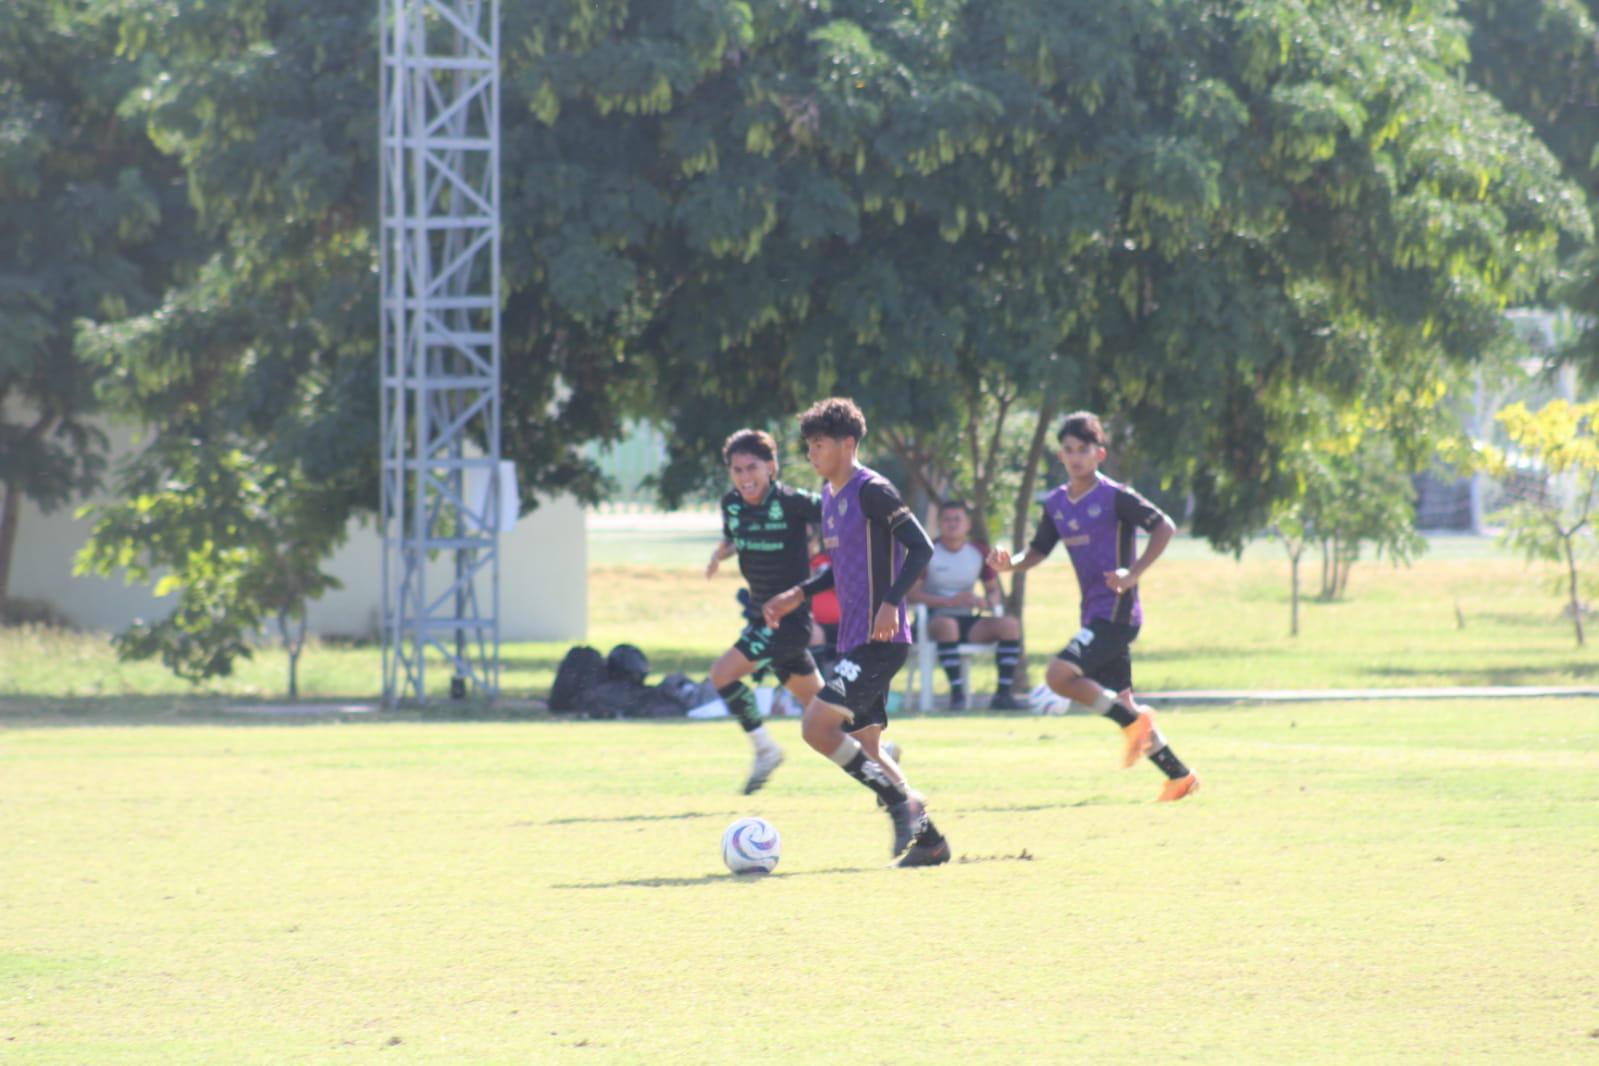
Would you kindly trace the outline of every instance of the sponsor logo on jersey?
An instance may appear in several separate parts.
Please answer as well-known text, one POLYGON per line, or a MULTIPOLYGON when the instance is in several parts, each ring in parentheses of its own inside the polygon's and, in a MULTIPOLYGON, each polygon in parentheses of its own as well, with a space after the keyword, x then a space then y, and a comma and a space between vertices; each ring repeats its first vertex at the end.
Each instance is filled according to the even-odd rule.
POLYGON ((783 518, 783 514, 780 502, 776 499, 773 499, 768 510, 767 516, 769 520, 775 521, 779 521, 783 518))
POLYGON ((1092 504, 1086 509, 1090 518, 1097 518, 1102 512, 1102 508, 1097 504, 1092 504))

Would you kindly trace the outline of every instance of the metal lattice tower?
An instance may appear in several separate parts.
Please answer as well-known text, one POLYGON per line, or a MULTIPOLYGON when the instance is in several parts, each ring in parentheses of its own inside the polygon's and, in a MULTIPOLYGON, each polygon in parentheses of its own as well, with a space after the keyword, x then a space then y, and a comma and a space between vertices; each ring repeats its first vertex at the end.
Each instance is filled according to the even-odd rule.
POLYGON ((440 653, 451 671, 451 695, 495 695, 499 680, 498 472, 500 456, 500 121, 498 0, 382 0, 381 122, 382 470, 384 702, 426 701, 429 654, 440 653))

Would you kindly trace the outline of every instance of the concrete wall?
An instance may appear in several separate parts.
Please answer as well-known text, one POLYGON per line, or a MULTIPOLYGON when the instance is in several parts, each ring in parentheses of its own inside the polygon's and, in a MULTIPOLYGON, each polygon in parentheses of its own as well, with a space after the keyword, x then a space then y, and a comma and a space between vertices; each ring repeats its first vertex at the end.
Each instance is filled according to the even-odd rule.
MULTIPOLYGON (((547 500, 500 537, 501 640, 575 641, 585 638, 587 622, 586 537, 584 512, 573 500, 547 500)), ((21 513, 10 586, 12 596, 49 602, 81 628, 116 631, 138 618, 160 618, 171 609, 172 597, 158 601, 145 586, 127 586, 119 579, 72 575, 73 559, 88 537, 90 522, 74 519, 71 507, 47 516, 25 501, 21 513)), ((318 634, 378 637, 381 611, 381 547, 373 526, 354 522, 349 539, 327 566, 345 585, 310 606, 310 629, 318 634)), ((430 569, 429 587, 444 589, 450 564, 446 558, 430 569)), ((114 448, 127 447, 130 437, 126 431, 113 431, 114 448)), ((485 613, 490 603, 486 588, 479 591, 485 613)))

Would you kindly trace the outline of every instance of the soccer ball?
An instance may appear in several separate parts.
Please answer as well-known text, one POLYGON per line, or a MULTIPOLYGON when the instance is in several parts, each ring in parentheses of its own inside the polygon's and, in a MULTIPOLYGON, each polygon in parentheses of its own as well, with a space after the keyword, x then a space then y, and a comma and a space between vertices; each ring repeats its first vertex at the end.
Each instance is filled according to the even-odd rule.
POLYGON ((733 822, 724 833, 722 840, 723 859, 730 871, 738 875, 768 873, 778 864, 781 849, 779 833, 773 825, 759 817, 746 817, 733 822))

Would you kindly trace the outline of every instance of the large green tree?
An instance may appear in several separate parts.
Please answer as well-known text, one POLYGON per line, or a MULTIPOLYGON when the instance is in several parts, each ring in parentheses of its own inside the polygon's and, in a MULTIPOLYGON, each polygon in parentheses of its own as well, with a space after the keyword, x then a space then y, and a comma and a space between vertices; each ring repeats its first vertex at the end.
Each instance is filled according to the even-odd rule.
MULTIPOLYGON (((1234 546, 1294 489, 1289 455, 1320 431, 1312 393, 1336 407, 1358 402, 1382 376, 1422 378, 1433 365, 1469 360, 1500 328, 1499 309, 1534 292, 1555 272, 1560 244, 1590 239, 1584 199, 1522 122, 1465 80, 1467 29, 1444 0, 1348 5, 1327 0, 1141 1, 1109 7, 1086 0, 923 0, 750 4, 735 0, 551 0, 504 10, 506 454, 520 462, 525 499, 544 489, 601 490, 576 445, 620 433, 627 415, 653 416, 672 428, 672 460, 661 487, 669 500, 714 476, 714 448, 729 429, 752 420, 784 427, 795 409, 825 392, 854 393, 912 481, 956 486, 1003 512, 995 486, 1033 482, 1049 439, 1041 415, 1083 405, 1113 412, 1143 471, 1192 491, 1198 532, 1234 546)), ((164 0, 118 0, 124 48, 160 68, 148 85, 148 121, 159 143, 182 163, 214 258, 155 315, 95 332, 119 405, 161 427, 140 463, 153 486, 186 440, 284 472, 342 516, 373 506, 376 481, 373 248, 376 36, 367 4, 232 0, 175 7, 164 0)))
MULTIPOLYGON (((1554 275, 1560 241, 1588 239, 1583 197, 1522 122, 1465 80, 1466 30, 1447 3, 1354 5, 1266 0, 1243 4, 992 3, 776 5, 733 20, 717 66, 683 66, 661 52, 618 60, 628 35, 653 24, 621 2, 584 21, 553 4, 527 73, 546 132, 606 129, 612 143, 648 145, 629 174, 660 192, 663 223, 634 242, 614 236, 610 314, 649 308, 636 348, 652 365, 653 405, 675 428, 667 497, 704 478, 718 437, 743 420, 779 420, 819 392, 855 393, 900 459, 929 468, 951 464, 950 441, 990 438, 1000 413, 1038 411, 1043 401, 1117 411, 1148 468, 1193 490, 1196 529, 1221 545, 1237 545, 1294 486, 1286 455, 1319 429, 1302 395, 1356 403, 1379 374, 1418 374, 1434 363, 1471 360, 1502 327, 1498 312, 1554 275)), ((965 477, 984 478, 984 458, 966 447, 965 477)))
POLYGON ((0 7, 0 606, 4 605, 24 497, 49 512, 99 484, 106 461, 106 439, 96 420, 99 367, 83 359, 74 344, 75 320, 86 317, 111 320, 153 308, 182 257, 189 218, 177 166, 155 149, 140 122, 128 120, 121 110, 140 82, 140 69, 115 53, 115 32, 73 0, 15 0, 0 7))

